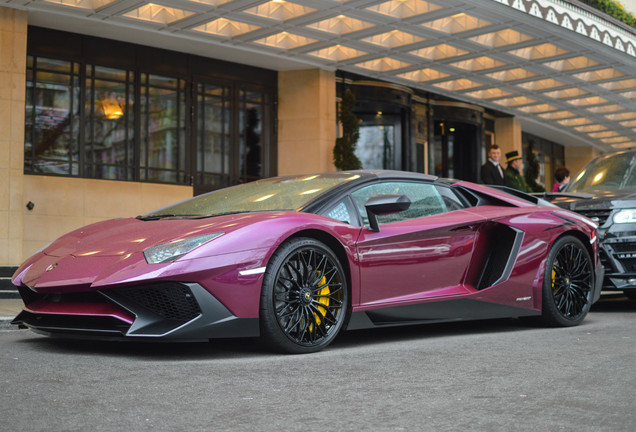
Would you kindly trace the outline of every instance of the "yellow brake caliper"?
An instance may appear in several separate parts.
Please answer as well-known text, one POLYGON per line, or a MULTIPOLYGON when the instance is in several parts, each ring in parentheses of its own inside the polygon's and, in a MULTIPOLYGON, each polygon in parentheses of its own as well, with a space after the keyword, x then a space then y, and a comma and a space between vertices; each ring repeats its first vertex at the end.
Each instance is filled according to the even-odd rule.
MULTIPOLYGON (((316 295, 322 296, 318 300, 318 302, 326 306, 329 306, 329 298, 327 297, 330 293, 329 285, 325 285, 325 287, 320 290, 316 295)), ((322 321, 321 316, 326 316, 326 309, 319 306, 318 309, 322 315, 317 314, 319 313, 314 313, 315 318, 317 325, 320 325, 322 321)), ((326 284, 326 278, 324 275, 318 283, 319 286, 326 284)), ((309 332, 313 331, 313 323, 309 327, 309 332)), ((320 275, 320 272, 317 273, 320 275)))

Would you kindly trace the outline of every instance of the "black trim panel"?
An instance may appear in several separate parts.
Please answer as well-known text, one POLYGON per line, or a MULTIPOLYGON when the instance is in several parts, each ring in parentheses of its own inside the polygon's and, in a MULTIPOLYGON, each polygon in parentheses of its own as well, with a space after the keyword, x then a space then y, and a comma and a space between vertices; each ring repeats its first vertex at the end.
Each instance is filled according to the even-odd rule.
POLYGON ((378 327, 458 321, 464 321, 484 319, 507 318, 541 315, 541 311, 469 299, 456 299, 412 305, 399 306, 355 312, 351 316, 347 330, 351 330, 378 327))

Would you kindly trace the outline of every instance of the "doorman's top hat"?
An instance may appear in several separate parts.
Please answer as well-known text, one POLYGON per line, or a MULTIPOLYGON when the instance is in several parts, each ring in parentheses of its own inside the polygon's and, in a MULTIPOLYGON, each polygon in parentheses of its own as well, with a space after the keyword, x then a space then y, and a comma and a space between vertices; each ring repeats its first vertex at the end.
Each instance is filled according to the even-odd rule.
POLYGON ((514 151, 506 153, 507 163, 510 163, 515 160, 523 158, 519 155, 518 151, 514 151))

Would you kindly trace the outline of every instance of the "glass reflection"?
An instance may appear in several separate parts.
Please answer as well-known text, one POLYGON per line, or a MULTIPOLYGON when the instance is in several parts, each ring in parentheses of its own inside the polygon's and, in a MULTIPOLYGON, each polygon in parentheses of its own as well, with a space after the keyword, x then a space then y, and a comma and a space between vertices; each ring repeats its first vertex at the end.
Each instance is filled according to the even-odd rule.
POLYGON ((87 66, 86 97, 86 107, 87 119, 85 133, 86 165, 86 173, 88 177, 107 179, 132 180, 134 163, 134 105, 133 76, 132 72, 96 66, 87 66))
POLYGON ((141 180, 146 180, 171 183, 183 183, 185 174, 185 85, 183 81, 176 78, 147 74, 142 74, 141 105, 141 122, 140 175, 141 180))
POLYGON ((40 173, 70 175, 78 174, 79 110, 79 65, 72 62, 29 57, 27 63, 27 77, 25 123, 25 172, 36 174, 40 173))
POLYGON ((198 121, 197 128, 197 183, 214 188, 229 186, 231 133, 230 88, 200 82, 197 86, 197 117, 198 121))
POLYGON ((241 164, 240 175, 240 182, 249 182, 263 177, 262 162, 263 134, 263 97, 262 92, 241 90, 240 130, 241 130, 239 151, 241 164))

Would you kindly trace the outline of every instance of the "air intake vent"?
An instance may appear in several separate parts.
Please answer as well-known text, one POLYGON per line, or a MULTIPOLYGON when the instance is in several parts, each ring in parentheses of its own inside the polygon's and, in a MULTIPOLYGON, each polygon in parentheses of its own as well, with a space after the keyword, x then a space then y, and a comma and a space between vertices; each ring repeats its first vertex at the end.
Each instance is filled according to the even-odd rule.
POLYGON ((198 316, 201 312, 193 294, 187 286, 177 283, 164 283, 160 284, 118 290, 119 294, 127 299, 131 302, 143 307, 157 315, 169 320, 188 321, 198 316))
POLYGON ((508 278, 520 247, 523 233, 505 225, 495 224, 482 231, 482 238, 481 238, 483 250, 487 250, 488 254, 483 269, 481 276, 477 285, 477 289, 480 290, 499 283, 508 278))

